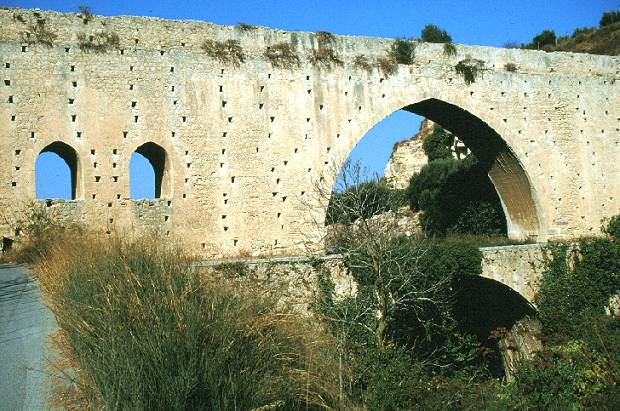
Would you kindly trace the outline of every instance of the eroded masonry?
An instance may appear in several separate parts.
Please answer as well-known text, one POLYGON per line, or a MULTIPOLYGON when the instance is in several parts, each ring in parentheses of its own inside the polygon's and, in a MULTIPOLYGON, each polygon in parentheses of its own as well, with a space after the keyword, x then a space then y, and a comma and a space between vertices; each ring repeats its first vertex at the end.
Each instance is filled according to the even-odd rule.
POLYGON ((225 27, 199 22, 130 17, 100 18, 58 13, 5 9, 0 10, 0 205, 4 213, 3 234, 14 237, 14 215, 35 197, 35 162, 40 153, 50 151, 62 157, 71 168, 73 201, 46 203, 65 217, 106 231, 154 229, 204 254, 295 253, 315 234, 314 221, 321 222, 325 212, 313 197, 315 184, 332 185, 336 169, 370 128, 396 110, 404 109, 426 117, 455 133, 477 157, 489 163, 489 173, 502 201, 511 238, 568 239, 600 233, 601 219, 619 212, 620 146, 620 60, 614 57, 463 46, 456 46, 456 54, 444 53, 442 45, 418 43, 413 65, 391 66, 386 59, 390 39, 333 36, 328 33, 296 33, 246 26, 225 27), (156 201, 129 200, 129 158, 135 150, 149 159, 156 173, 156 201), (454 68, 459 64, 475 64, 478 72, 474 82, 469 82, 454 68))

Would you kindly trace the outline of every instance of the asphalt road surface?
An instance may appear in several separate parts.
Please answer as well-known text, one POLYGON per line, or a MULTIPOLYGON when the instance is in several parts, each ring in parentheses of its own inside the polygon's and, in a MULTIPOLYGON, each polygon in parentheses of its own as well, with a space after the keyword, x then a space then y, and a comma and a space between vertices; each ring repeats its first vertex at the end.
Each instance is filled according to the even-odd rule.
POLYGON ((48 385, 48 366, 50 357, 48 336, 55 328, 53 316, 42 303, 40 292, 27 269, 14 266, 0 265, 0 411, 39 410, 47 410, 48 385))

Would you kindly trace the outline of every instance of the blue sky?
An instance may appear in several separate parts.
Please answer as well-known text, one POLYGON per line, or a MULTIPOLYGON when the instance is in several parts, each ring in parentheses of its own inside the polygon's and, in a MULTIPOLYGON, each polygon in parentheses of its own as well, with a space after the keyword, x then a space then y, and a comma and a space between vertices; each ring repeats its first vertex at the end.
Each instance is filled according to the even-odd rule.
MULTIPOLYGON (((425 24, 436 24, 450 33, 455 43, 475 45, 500 46, 510 41, 521 43, 530 41, 532 37, 547 28, 555 30, 558 35, 571 34, 576 27, 597 26, 603 12, 620 9, 620 0, 540 0, 536 1, 496 0, 474 1, 432 0, 376 0, 370 1, 354 0, 316 0, 296 1, 292 0, 202 1, 94 0, 81 2, 20 0, 0 0, 0 6, 8 6, 74 12, 79 4, 89 5, 93 13, 103 15, 140 15, 167 18, 202 20, 220 24, 234 24, 242 22, 287 30, 315 31, 322 30, 344 35, 360 35, 382 37, 417 37, 425 24)), ((402 112, 397 112, 372 129, 352 153, 352 158, 362 160, 372 172, 382 173, 394 143, 415 134, 421 118, 402 112)), ((136 167, 135 176, 143 176, 143 168, 136 167)), ((139 186, 151 186, 153 182, 139 186)))

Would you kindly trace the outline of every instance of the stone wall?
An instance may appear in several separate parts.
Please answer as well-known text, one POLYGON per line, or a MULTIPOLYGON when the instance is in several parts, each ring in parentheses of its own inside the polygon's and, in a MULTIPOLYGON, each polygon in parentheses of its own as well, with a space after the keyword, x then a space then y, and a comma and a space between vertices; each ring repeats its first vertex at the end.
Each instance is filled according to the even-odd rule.
POLYGON ((540 244, 528 244, 524 245, 517 245, 493 247, 484 247, 480 249, 483 255, 482 268, 482 276, 499 282, 510 287, 529 301, 532 302, 535 295, 538 289, 538 283, 541 277, 544 267, 544 259, 549 256, 545 251, 544 245, 540 244))
MULTIPOLYGON (((620 123, 619 60, 615 57, 501 49, 458 45, 456 56, 445 56, 442 45, 418 43, 414 63, 388 75, 377 67, 377 60, 386 56, 392 40, 362 37, 338 36, 322 45, 332 49, 339 61, 317 60, 320 37, 314 33, 286 32, 264 28, 224 27, 202 22, 133 17, 94 17, 86 23, 79 15, 27 10, 0 9, 0 207, 13 216, 35 197, 35 162, 40 152, 59 140, 76 152, 76 195, 81 221, 94 228, 132 229, 147 221, 191 250, 210 256, 299 254, 309 239, 319 238, 326 204, 313 198, 315 183, 332 186, 335 176, 328 171, 339 167, 366 132, 390 113, 405 108, 438 122, 457 134, 470 146, 496 147, 491 175, 506 209, 510 236, 538 239, 568 238, 599 233, 600 219, 618 212, 620 193, 620 123), (129 195, 129 160, 135 149, 151 141, 166 150, 163 203, 151 206, 134 204, 129 195), (200 48, 204 41, 238 40, 244 59, 238 63, 208 54, 200 48), (267 49, 281 43, 289 44, 299 63, 287 68, 275 65, 266 56, 267 49), (477 58, 485 63, 480 76, 469 86, 453 68, 458 62, 477 58), (84 47, 83 39, 118 35, 118 44, 100 53, 84 47), (505 70, 507 62, 516 65, 516 71, 505 70), (355 65, 361 57, 371 66, 355 65)), ((13 235, 10 223, 5 233, 13 235)))
MULTIPOLYGON (((340 255, 330 255, 318 258, 304 257, 277 257, 262 259, 247 258, 230 260, 207 260, 196 264, 197 269, 211 270, 215 267, 219 267, 234 274, 242 267, 243 273, 238 278, 249 278, 271 286, 282 293, 287 303, 295 306, 303 312, 316 292, 317 275, 321 272, 334 282, 336 294, 341 297, 356 293, 356 283, 348 273, 340 255)), ((539 281, 543 271, 543 261, 546 255, 542 243, 510 246, 484 247, 480 249, 483 255, 481 276, 497 281, 509 287, 531 302, 537 291, 539 281)))

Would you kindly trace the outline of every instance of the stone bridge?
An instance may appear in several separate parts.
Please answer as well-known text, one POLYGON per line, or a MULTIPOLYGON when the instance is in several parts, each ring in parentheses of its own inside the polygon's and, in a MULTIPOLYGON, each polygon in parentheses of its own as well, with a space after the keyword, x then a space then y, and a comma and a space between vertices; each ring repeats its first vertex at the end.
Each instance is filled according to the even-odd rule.
POLYGON ((0 207, 6 214, 4 230, 11 234, 14 214, 35 197, 35 161, 41 152, 52 151, 64 158, 71 170, 74 201, 47 203, 68 219, 111 230, 158 228, 164 234, 208 255, 279 254, 299 252, 311 228, 307 204, 317 181, 330 187, 334 180, 331 165, 339 166, 369 129, 396 110, 403 109, 427 117, 455 133, 489 168, 489 174, 501 198, 508 222, 509 237, 537 240, 570 239, 599 233, 602 219, 619 212, 620 198, 620 59, 614 57, 456 45, 456 53, 445 53, 443 45, 418 43, 413 64, 392 67, 386 57, 392 40, 283 31, 245 26, 225 27, 201 22, 132 17, 88 18, 74 14, 1 9, 0 20, 0 207), (129 158, 135 150, 149 159, 156 173, 156 201, 136 201, 129 199, 129 158), (455 68, 460 63, 478 65, 476 80, 469 84, 455 68))

